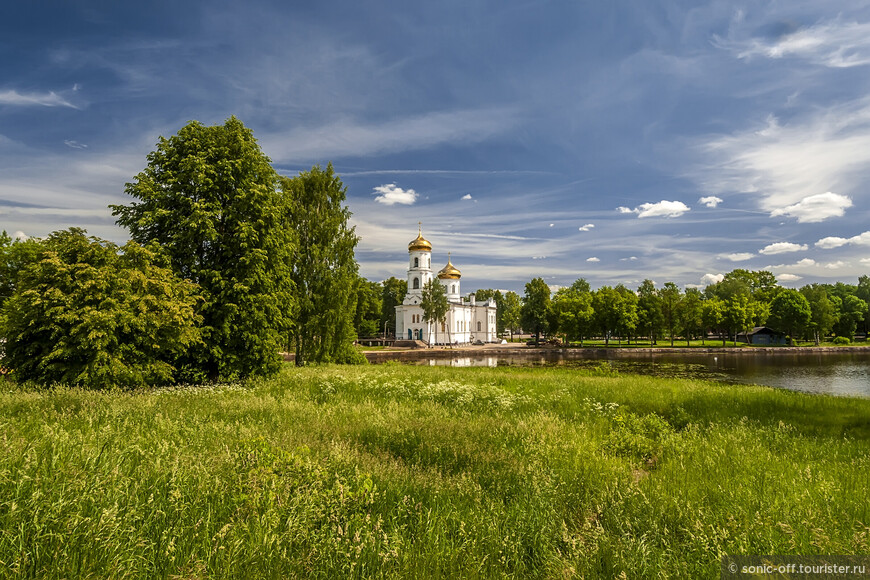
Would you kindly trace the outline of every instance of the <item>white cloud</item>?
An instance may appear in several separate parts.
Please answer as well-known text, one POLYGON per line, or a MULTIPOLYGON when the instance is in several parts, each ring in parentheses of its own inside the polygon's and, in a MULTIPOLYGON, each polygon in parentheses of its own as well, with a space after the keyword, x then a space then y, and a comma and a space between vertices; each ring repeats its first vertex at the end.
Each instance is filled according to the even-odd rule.
POLYGON ((714 196, 708 196, 699 198, 699 202, 709 208, 717 208, 718 204, 724 202, 721 198, 714 196))
POLYGON ((824 268, 829 269, 839 269, 849 265, 845 262, 841 261, 837 261, 835 262, 829 263, 824 265, 824 268))
POLYGON ((870 245, 870 230, 849 238, 833 237, 835 236, 823 238, 816 242, 815 246, 824 249, 831 249, 843 246, 848 244, 857 245, 870 245))
POLYGON ((788 264, 769 265, 763 268, 767 270, 782 269, 798 269, 811 267, 817 265, 816 261, 809 258, 805 258, 800 260, 793 264, 788 264))
POLYGON ((23 241, 29 239, 29 235, 28 237, 23 231, 17 230, 19 231, 15 231, 12 235, 12 238, 15 239, 23 241))
POLYGON ((586 224, 578 228, 579 231, 587 232, 594 228, 595 226, 596 225, 589 223, 591 224, 586 224))
POLYGON ((724 279, 724 274, 716 274, 706 273, 701 279, 701 285, 706 286, 720 282, 724 279))
POLYGON ((78 149, 84 149, 88 148, 88 145, 80 143, 76 141, 72 140, 65 140, 64 143, 67 146, 71 148, 78 149))
POLYGON ((0 105, 33 106, 57 107, 59 106, 73 108, 77 107, 53 91, 46 93, 20 93, 11 89, 6 91, 0 91, 0 105))
POLYGON ((765 255, 772 255, 798 251, 804 251, 808 249, 808 246, 794 243, 784 242, 777 242, 769 245, 759 250, 759 253, 765 255))
POLYGON ((657 203, 645 203, 633 209, 625 207, 618 207, 617 210, 621 213, 634 213, 638 215, 638 218, 657 217, 667 217, 671 218, 678 217, 691 210, 684 203, 677 201, 671 201, 663 200, 657 203))
POLYGON ((771 217, 782 216, 796 217, 799 223, 812 223, 819 222, 832 217, 840 217, 844 215, 846 209, 853 205, 850 197, 830 192, 809 196, 794 204, 781 208, 774 209, 771 213, 771 217))
POLYGON ((818 24, 798 30, 771 40, 757 38, 738 41, 716 39, 716 45, 737 52, 737 58, 750 59, 757 56, 776 59, 792 56, 804 59, 819 65, 834 68, 845 68, 870 64, 870 23, 844 22, 838 20, 818 24))
POLYGON ((471 195, 470 194, 466 194, 460 199, 465 200, 471 200, 473 199, 471 195))
POLYGON ((586 260, 586 262, 596 263, 601 261, 600 260, 600 259, 596 257, 591 257, 586 260))
POLYGON ((691 173, 701 188, 713 194, 739 192, 755 197, 760 209, 776 216, 792 216, 805 223, 816 222, 843 215, 845 209, 852 205, 852 200, 838 191, 861 197, 866 195, 866 169, 870 164, 870 98, 866 97, 839 105, 818 107, 796 115, 784 126, 774 119, 767 120, 762 131, 756 126, 729 135, 708 137, 702 143, 692 144, 703 156, 691 173))
POLYGON ((800 276, 788 273, 784 273, 776 276, 777 280, 782 281, 790 282, 795 281, 802 279, 802 277, 800 276))
POLYGON ((860 262, 866 264, 870 264, 870 258, 864 258, 860 259, 860 262))
POLYGON ((753 253, 731 253, 733 254, 728 254, 723 257, 733 262, 737 262, 749 260, 755 256, 753 253))
POLYGON ((393 184, 387 184, 375 187, 373 193, 377 193, 374 201, 387 205, 401 204, 402 205, 413 205, 417 199, 418 195, 413 189, 405 190, 393 184))
POLYGON ((635 256, 631 256, 627 258, 621 258, 620 261, 636 261, 638 258, 635 256))
POLYGON ((549 227, 553 228, 551 227, 554 227, 554 223, 550 223, 549 226, 549 227))

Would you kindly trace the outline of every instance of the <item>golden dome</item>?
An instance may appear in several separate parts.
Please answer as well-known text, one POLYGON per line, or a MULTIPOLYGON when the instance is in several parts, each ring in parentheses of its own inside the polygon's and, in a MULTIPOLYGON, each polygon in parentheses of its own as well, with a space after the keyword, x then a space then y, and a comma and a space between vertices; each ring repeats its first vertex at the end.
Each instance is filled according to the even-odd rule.
POLYGON ((420 230, 417 237, 408 244, 409 251, 426 251, 431 252, 432 248, 430 242, 423 238, 420 224, 420 230))
POLYGON ((446 266, 439 271, 438 276, 439 279, 452 279, 457 280, 461 278, 461 273, 456 267, 451 264, 450 255, 448 255, 448 262, 446 266))

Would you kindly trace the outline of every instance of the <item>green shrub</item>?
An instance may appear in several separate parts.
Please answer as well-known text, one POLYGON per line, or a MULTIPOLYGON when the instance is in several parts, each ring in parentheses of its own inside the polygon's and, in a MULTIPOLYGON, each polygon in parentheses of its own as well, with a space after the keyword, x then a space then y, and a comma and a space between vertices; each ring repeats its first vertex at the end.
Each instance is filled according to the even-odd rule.
POLYGON ((836 336, 832 341, 833 344, 838 345, 847 345, 851 344, 851 340, 847 337, 843 336, 836 336))

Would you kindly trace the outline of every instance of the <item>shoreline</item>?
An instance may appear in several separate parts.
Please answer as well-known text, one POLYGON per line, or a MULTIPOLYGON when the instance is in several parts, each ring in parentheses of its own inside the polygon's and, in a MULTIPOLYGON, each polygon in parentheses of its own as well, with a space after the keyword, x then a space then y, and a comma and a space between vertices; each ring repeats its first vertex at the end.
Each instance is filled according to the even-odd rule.
POLYGON ((661 354, 700 355, 708 354, 767 355, 779 356, 784 355, 803 354, 870 353, 870 346, 854 346, 744 347, 723 346, 713 347, 560 347, 551 346, 532 347, 519 343, 510 343, 506 345, 473 345, 450 348, 439 347, 435 348, 383 350, 362 350, 369 362, 384 362, 390 360, 415 360, 433 358, 440 358, 530 355, 543 354, 574 355, 584 358, 610 358, 648 356, 661 354))

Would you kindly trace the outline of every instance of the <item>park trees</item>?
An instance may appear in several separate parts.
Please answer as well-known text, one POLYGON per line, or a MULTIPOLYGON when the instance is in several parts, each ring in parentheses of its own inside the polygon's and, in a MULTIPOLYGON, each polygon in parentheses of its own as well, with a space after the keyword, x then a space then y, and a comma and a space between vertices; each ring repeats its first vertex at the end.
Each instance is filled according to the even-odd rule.
POLYGON ((663 287, 659 293, 663 323, 669 334, 671 345, 674 346, 674 336, 679 320, 679 311, 682 295, 678 286, 672 282, 667 282, 663 287))
POLYGON ((382 297, 383 289, 381 283, 373 282, 358 276, 356 283, 356 309, 354 319, 354 329, 357 337, 374 337, 381 331, 382 307, 382 297))
POLYGON ((517 330, 521 328, 521 312, 522 304, 520 296, 513 291, 509 291, 504 294, 503 301, 503 307, 499 311, 497 315, 502 321, 502 327, 510 332, 511 339, 513 339, 513 335, 517 330))
POLYGON ((446 325, 448 336, 448 343, 452 342, 450 339, 450 327, 446 323, 447 314, 449 310, 449 303, 447 297, 445 288, 437 278, 431 278, 423 287, 422 292, 421 307, 423 311, 423 318, 435 328, 435 341, 437 344, 437 329, 440 324, 446 325))
POLYGON ((658 333, 661 327, 663 318, 662 315, 661 300, 652 280, 645 279, 638 288, 638 305, 637 309, 638 315, 638 326, 639 332, 644 333, 649 337, 651 344, 655 345, 658 333))
POLYGON ((692 288, 688 288, 685 293, 682 300, 679 305, 678 310, 679 327, 689 347, 692 336, 697 334, 703 327, 703 304, 702 295, 699 290, 692 288))
POLYGON ((345 207, 346 188, 329 163, 325 169, 317 166, 292 178, 283 177, 279 179, 286 206, 285 227, 296 235, 288 260, 290 274, 297 296, 290 334, 295 349, 297 365, 313 362, 362 362, 361 356, 353 347, 354 334, 353 319, 356 308, 358 267, 354 257, 354 249, 358 241, 354 228, 349 226, 350 211, 345 207))
POLYGON ((605 339, 605 346, 609 345, 610 336, 615 333, 619 325, 621 316, 620 310, 622 301, 620 293, 612 287, 608 286, 602 286, 593 294, 593 302, 594 318, 597 326, 601 331, 605 339))
POLYGON ((395 307, 402 304, 404 297, 407 293, 407 281, 398 279, 393 276, 383 281, 382 286, 382 297, 381 326, 387 333, 391 332, 395 333, 396 325, 396 312, 395 307))
POLYGON ((6 340, 3 364, 13 369, 17 378, 44 384, 61 383, 99 389, 114 387, 141 387, 170 383, 178 378, 178 361, 187 350, 199 344, 198 316, 195 311, 199 297, 197 285, 174 276, 166 257, 156 245, 145 247, 131 241, 121 248, 110 242, 87 236, 84 230, 75 228, 52 233, 47 240, 33 246, 37 250, 31 263, 19 272, 13 292, 3 306, 3 334, 6 340))
POLYGON ((290 275, 291 256, 295 246, 294 229, 287 227, 285 201, 275 188, 276 174, 249 129, 233 116, 222 125, 206 126, 192 120, 174 136, 159 139, 156 149, 147 156, 147 167, 125 186, 127 194, 137 200, 128 205, 111 206, 119 224, 129 229, 132 239, 141 244, 156 243, 165 251, 176 274, 199 285, 202 299, 196 309, 201 321, 202 342, 190 346, 186 364, 210 379, 242 377, 276 372, 280 363, 278 353, 296 307, 290 275))
POLYGON ((536 345, 540 340, 540 335, 548 333, 548 318, 551 296, 550 288, 542 278, 538 277, 533 279, 525 285, 525 294, 521 310, 521 325, 528 332, 535 334, 536 345))
POLYGON ((810 305, 804 295, 794 289, 784 289, 777 294, 771 303, 769 321, 776 328, 786 332, 793 340, 798 333, 802 333, 811 322, 812 316, 810 305))
POLYGON ((558 325, 559 330, 564 334, 567 341, 579 340, 582 347, 584 338, 588 333, 592 325, 594 314, 592 307, 592 297, 587 283, 582 278, 569 287, 560 288, 552 300, 551 307, 558 325))
POLYGON ((854 336, 858 323, 862 321, 867 311, 867 303, 853 294, 847 294, 841 299, 834 299, 835 303, 839 302, 839 315, 838 320, 834 326, 834 330, 838 336, 844 336, 852 340, 854 336))
POLYGON ((802 287, 800 291, 806 298, 811 310, 811 318, 808 327, 812 333, 814 341, 816 345, 820 345, 820 339, 825 336, 832 329, 838 318, 836 308, 834 304, 829 298, 826 290, 823 286, 816 284, 813 284, 802 287))

